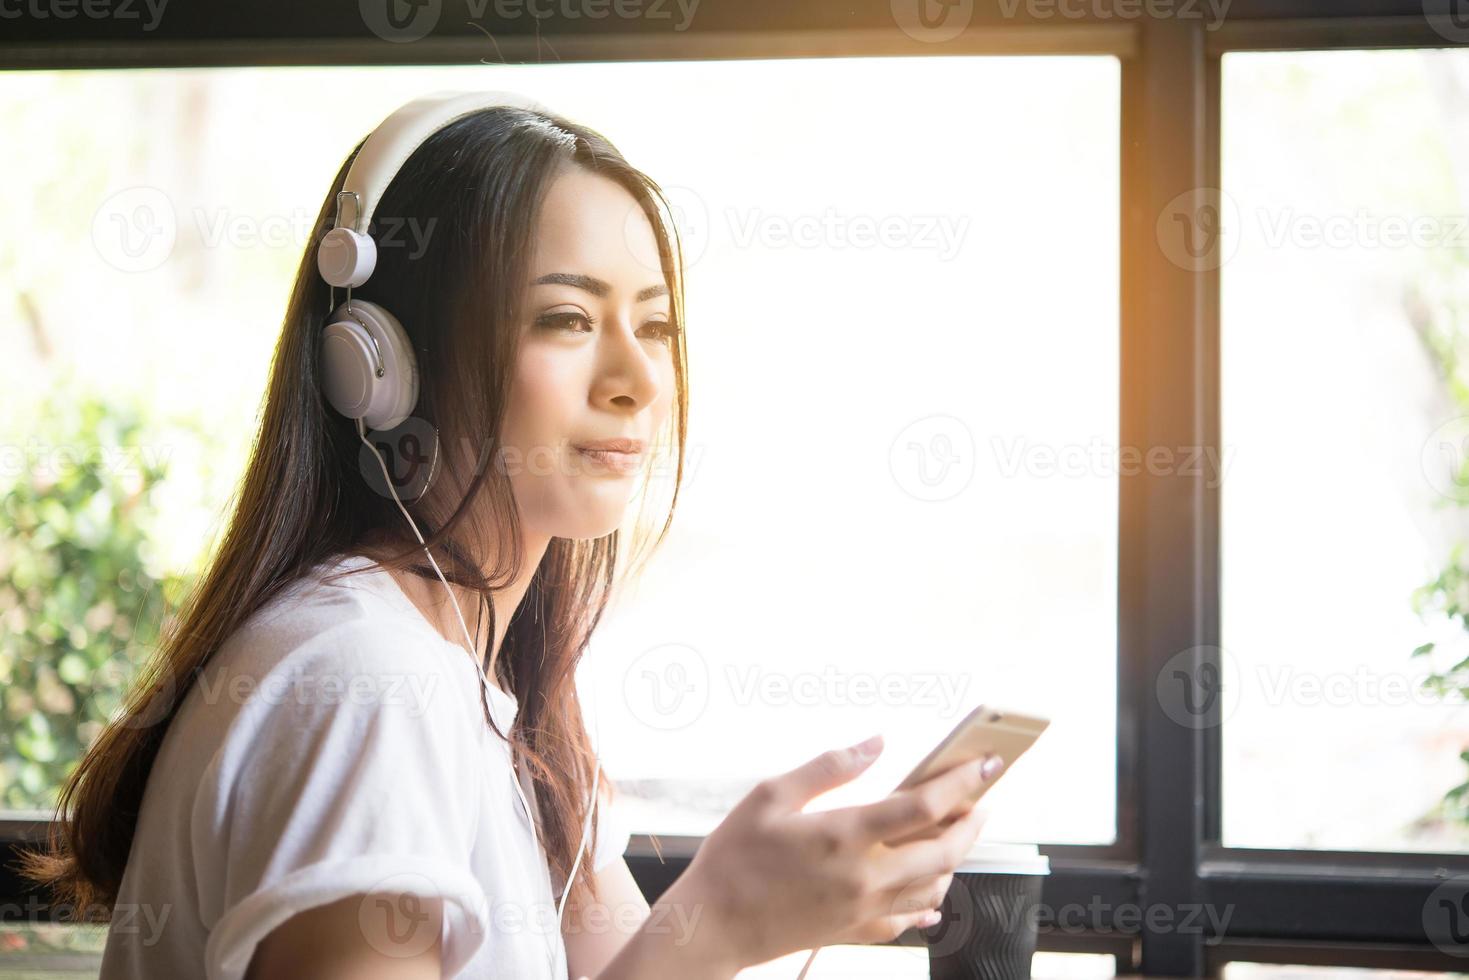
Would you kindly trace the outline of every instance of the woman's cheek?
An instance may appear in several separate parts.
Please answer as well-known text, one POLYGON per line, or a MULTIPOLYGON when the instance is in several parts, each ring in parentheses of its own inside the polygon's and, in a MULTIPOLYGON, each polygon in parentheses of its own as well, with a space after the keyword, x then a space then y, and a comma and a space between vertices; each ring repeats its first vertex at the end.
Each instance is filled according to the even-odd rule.
POLYGON ((521 359, 515 386, 516 415, 521 420, 523 433, 543 444, 555 445, 578 434, 567 430, 578 393, 579 374, 562 359, 544 353, 532 351, 521 359))

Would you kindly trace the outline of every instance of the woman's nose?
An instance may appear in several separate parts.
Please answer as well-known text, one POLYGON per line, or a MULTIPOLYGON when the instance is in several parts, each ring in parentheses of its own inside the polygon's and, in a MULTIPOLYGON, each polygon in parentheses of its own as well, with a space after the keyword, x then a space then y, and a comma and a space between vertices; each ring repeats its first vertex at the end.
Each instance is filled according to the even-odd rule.
POLYGON ((620 314, 608 322, 608 329, 603 332, 602 355, 599 359, 598 374, 595 390, 600 400, 628 407, 640 408, 651 403, 659 395, 660 375, 653 354, 647 342, 637 336, 637 327, 628 316, 620 314))

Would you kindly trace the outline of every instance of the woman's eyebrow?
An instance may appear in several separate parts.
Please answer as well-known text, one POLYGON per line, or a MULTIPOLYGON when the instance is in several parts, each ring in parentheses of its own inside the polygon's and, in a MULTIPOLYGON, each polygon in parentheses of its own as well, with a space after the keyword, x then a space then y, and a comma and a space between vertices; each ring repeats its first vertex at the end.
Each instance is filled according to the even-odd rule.
MULTIPOLYGON (((549 273, 534 280, 532 284, 560 284, 582 289, 598 297, 602 297, 608 294, 612 288, 607 282, 598 278, 581 274, 565 273, 549 273)), ((635 302, 642 302, 667 294, 668 290, 665 284, 662 283, 646 287, 638 292, 635 297, 635 302)))

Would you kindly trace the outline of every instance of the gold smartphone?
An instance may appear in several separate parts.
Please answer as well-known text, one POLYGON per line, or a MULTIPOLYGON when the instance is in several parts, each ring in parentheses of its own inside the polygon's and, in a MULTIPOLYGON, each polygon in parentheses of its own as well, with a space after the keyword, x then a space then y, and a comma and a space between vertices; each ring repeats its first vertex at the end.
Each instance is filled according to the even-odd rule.
MULTIPOLYGON (((980 705, 959 722, 954 728, 914 769, 893 791, 906 789, 955 766, 992 753, 1001 756, 1005 765, 1001 775, 1009 771, 1016 761, 1039 737, 1048 726, 1049 720, 1041 717, 980 705)), ((996 781, 988 780, 968 800, 977 801, 996 781)))

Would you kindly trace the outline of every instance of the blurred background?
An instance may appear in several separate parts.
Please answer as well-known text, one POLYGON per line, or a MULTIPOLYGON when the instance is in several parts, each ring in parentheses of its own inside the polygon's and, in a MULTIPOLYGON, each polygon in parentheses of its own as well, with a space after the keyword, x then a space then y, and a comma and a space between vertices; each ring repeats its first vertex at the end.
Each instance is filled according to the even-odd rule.
MULTIPOLYGON (((691 381, 690 462, 671 534, 641 577, 623 584, 578 677, 624 816, 638 835, 705 835, 756 780, 880 731, 887 749, 868 774, 824 800, 828 806, 879 798, 970 709, 985 702, 1054 718, 1050 732, 987 798, 986 840, 1110 851, 1136 843, 1119 802, 1119 489, 1129 477, 1194 476, 1217 495, 1217 635, 1218 843, 1222 848, 1439 855, 1450 869, 1469 848, 1469 556, 1469 49, 1228 52, 1218 75, 1218 188, 1178 226, 1157 214, 1158 245, 1176 264, 1217 273, 1218 439, 1153 447, 1124 441, 1123 68, 1114 55, 961 55, 418 66, 233 67, 0 71, 0 144, 12 162, 0 187, 0 503, 0 801, 13 821, 48 819, 58 785, 106 721, 216 540, 251 441, 292 278, 330 178, 354 143, 408 96, 444 88, 517 89, 602 132, 668 191, 686 244, 691 381)), ((9 953, 87 971, 99 932, 33 923, 0 934, 9 953)), ((923 950, 890 947, 886 959, 818 960, 836 976, 894 976, 922 965, 923 950)), ((1052 951, 1037 955, 1037 976, 1113 976, 1112 954, 1052 951)))

